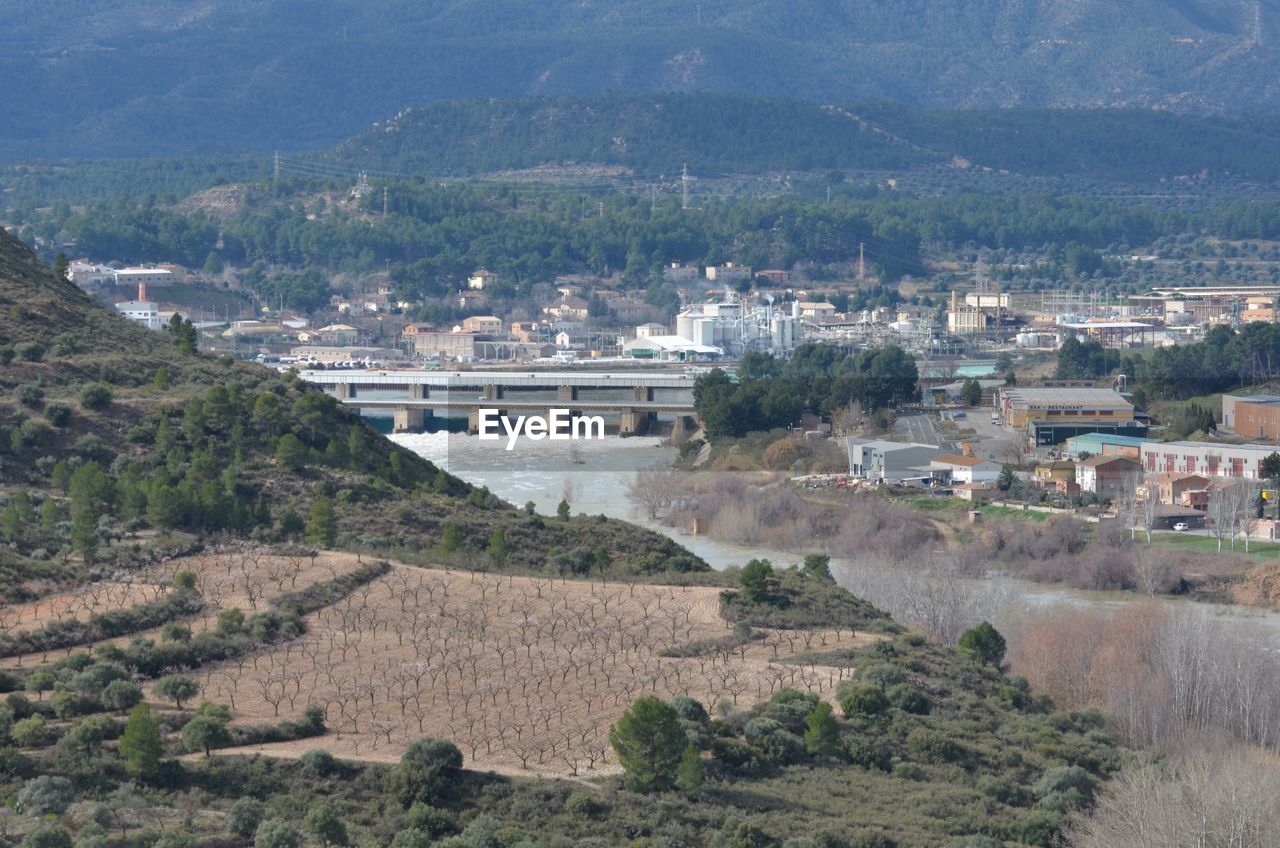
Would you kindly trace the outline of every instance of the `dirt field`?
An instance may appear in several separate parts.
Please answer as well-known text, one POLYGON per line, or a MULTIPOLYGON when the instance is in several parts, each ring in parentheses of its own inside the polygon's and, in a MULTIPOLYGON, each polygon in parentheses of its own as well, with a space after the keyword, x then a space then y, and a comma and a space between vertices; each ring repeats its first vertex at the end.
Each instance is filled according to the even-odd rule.
MULTIPOLYGON (((658 656, 665 648, 731 635, 732 629, 718 614, 718 589, 594 583, 472 574, 395 565, 386 576, 363 586, 342 601, 308 617, 305 637, 190 673, 203 687, 202 697, 231 705, 235 723, 260 724, 298 717, 309 703, 324 707, 330 734, 316 739, 229 751, 294 756, 317 746, 349 759, 395 762, 410 742, 427 734, 455 740, 472 766, 508 773, 563 775, 609 772, 617 769, 607 738, 610 726, 632 701, 644 694, 692 696, 711 709, 717 702, 752 703, 785 686, 831 696, 846 671, 779 662, 801 652, 863 644, 877 637, 843 632, 765 631, 765 638, 736 649, 685 659, 658 656)), ((169 585, 178 569, 194 570, 210 607, 192 629, 210 626, 221 608, 265 608, 270 598, 350 570, 358 564, 353 556, 334 554, 311 560, 236 551, 167 563, 146 575, 154 585, 169 585)))

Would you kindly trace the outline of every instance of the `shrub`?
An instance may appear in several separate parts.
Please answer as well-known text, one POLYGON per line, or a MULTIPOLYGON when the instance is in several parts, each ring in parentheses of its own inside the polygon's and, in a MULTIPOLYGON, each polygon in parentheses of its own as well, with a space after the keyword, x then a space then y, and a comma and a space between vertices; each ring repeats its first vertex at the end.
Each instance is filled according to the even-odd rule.
POLYGON ((19 809, 35 815, 62 814, 74 799, 75 795, 74 787, 69 779, 59 776, 42 775, 26 781, 17 794, 16 800, 19 809))
POLYGON ((262 821, 264 813, 264 806, 261 802, 248 798, 242 798, 234 803, 230 809, 227 820, 227 828, 229 832, 244 839, 249 839, 253 837, 262 821))
POLYGON ((1006 649, 1006 642, 1002 635, 989 623, 984 621, 979 625, 965 632, 959 639, 958 646, 982 662, 998 667, 1002 664, 1006 649))
POLYGON ((802 741, 787 730, 778 722, 769 718, 759 717, 749 722, 744 729, 744 734, 748 741, 760 751, 765 760, 776 765, 784 765, 796 762, 803 758, 805 750, 802 741))
POLYGON ((264 822, 258 827, 254 835, 254 848, 298 848, 300 841, 300 837, 295 827, 289 822, 279 819, 273 819, 264 822))
POLYGON ((457 820, 447 811, 416 801, 410 808, 406 817, 407 822, 410 828, 426 835, 428 839, 433 841, 458 832, 457 820))
POLYGON ((925 779, 926 775, 925 771, 918 765, 914 763, 904 762, 898 762, 893 768, 892 773, 894 777, 901 779, 916 781, 920 781, 925 779))
POLYGON ((415 801, 430 805, 439 800, 447 799, 457 785, 459 772, 463 764, 462 754, 455 744, 450 741, 427 737, 412 743, 402 757, 400 762, 387 778, 387 791, 408 809, 415 801))
POLYGON ((45 393, 41 387, 29 384, 25 384, 18 387, 15 394, 16 399, 23 405, 33 409, 38 409, 41 405, 43 401, 45 393))
POLYGON ((884 689, 904 682, 906 678, 905 672, 898 666, 891 663, 878 663, 862 668, 858 674, 858 679, 868 682, 884 689))
POLYGON ((44 347, 38 343, 34 342, 24 342, 16 345, 14 348, 17 357, 23 360, 33 362, 39 362, 43 360, 45 352, 44 347))
POLYGON ((324 777, 339 771, 339 761, 328 751, 321 749, 309 749, 299 759, 299 764, 306 773, 318 777, 324 777))
POLYGON ((49 403, 44 410, 44 416, 53 426, 61 428, 65 426, 69 421, 72 413, 71 408, 64 404, 60 403, 49 403))
POLYGON ((702 703, 685 696, 676 696, 669 702, 671 706, 682 720, 704 724, 710 719, 702 703))
POLYGON ((1062 766, 1047 770, 1032 788, 1037 798, 1044 799, 1055 794, 1065 794, 1072 791, 1078 792, 1086 800, 1091 799, 1096 788, 1096 781, 1088 771, 1079 766, 1062 766))
POLYGON ((886 772, 891 771, 893 754, 886 742, 877 737, 846 736, 842 741, 845 757, 852 763, 865 769, 886 772))
POLYGON ((837 699, 846 717, 862 717, 875 716, 884 712, 888 705, 888 701, 881 687, 872 683, 862 683, 852 682, 840 687, 837 699))
POLYGON ((931 702, 925 694, 913 686, 903 683, 891 687, 886 694, 889 701, 892 705, 908 713, 919 715, 929 714, 931 707, 931 702))
POLYGON ((81 406, 88 409, 99 410, 109 405, 113 399, 113 394, 109 386, 103 383, 87 385, 79 394, 79 401, 81 406))
POLYGON ((37 747, 47 743, 49 736, 45 720, 42 716, 34 715, 16 722, 13 726, 10 735, 15 745, 24 748, 37 747))
POLYGON ((1017 840, 1026 844, 1043 846, 1048 845, 1057 833, 1063 820, 1061 814, 1053 811, 1037 808, 1028 811, 1018 818, 1011 828, 1011 835, 1017 840))
POLYGON ((67 829, 59 825, 45 825, 29 832, 23 839, 21 843, 22 848, 72 848, 73 843, 71 834, 67 829))
POLYGON ((967 756, 968 750, 954 740, 947 734, 940 731, 919 728, 908 733, 906 740, 907 749, 916 756, 928 762, 939 763, 959 762, 967 756))

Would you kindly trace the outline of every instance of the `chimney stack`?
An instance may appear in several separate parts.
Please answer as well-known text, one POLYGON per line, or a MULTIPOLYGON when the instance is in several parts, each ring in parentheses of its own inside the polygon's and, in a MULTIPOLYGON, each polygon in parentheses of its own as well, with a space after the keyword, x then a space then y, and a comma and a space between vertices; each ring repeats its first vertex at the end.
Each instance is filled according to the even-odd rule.
POLYGON ((146 292, 145 281, 140 281, 138 287, 138 302, 146 302, 146 292))

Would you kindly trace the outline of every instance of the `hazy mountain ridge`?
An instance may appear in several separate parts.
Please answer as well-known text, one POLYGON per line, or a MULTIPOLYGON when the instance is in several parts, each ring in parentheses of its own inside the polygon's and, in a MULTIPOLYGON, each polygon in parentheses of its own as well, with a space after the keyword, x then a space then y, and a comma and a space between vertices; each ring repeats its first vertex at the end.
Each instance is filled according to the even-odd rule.
POLYGON ((25 158, 68 155, 130 155, 299 148, 331 143, 408 104, 471 97, 572 94, 606 90, 735 91, 837 102, 881 98, 934 107, 1133 106, 1227 113, 1274 112, 1280 104, 1276 43, 1280 9, 1257 0, 1224 2, 1083 0, 1071 4, 1002 0, 874 3, 869 0, 828 0, 795 7, 776 0, 689 3, 649 0, 627 4, 448 0, 425 3, 292 0, 170 0, 166 2, 55 0, 33 16, 29 5, 0 2, 0 75, 9 82, 10 112, 0 131, 0 158, 25 158))

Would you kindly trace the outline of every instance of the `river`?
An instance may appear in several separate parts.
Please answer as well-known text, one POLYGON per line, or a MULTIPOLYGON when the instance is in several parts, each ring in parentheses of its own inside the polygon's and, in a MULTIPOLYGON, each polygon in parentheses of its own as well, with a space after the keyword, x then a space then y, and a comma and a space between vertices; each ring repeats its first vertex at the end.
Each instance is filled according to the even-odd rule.
MULTIPOLYGON (((756 556, 784 566, 803 559, 801 553, 732 544, 653 521, 637 511, 629 499, 628 484, 637 470, 670 466, 677 452, 651 437, 610 438, 564 443, 522 441, 515 450, 506 451, 502 442, 484 441, 462 433, 394 434, 390 439, 476 486, 487 486, 494 494, 518 506, 532 501, 538 512, 553 515, 561 499, 569 500, 573 513, 603 514, 642 525, 668 536, 718 569, 741 565, 756 556)), ((1009 602, 996 618, 1008 621, 1056 604, 1108 609, 1139 600, 1133 593, 1084 591, 1062 586, 1001 578, 1009 602)), ((1158 601, 1182 608, 1192 607, 1262 628, 1261 632, 1280 633, 1280 614, 1253 608, 1211 604, 1165 597, 1158 601)), ((838 579, 856 564, 835 558, 831 569, 838 579)))

